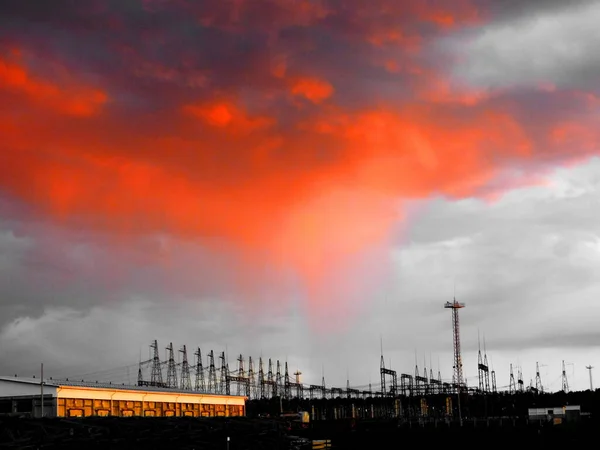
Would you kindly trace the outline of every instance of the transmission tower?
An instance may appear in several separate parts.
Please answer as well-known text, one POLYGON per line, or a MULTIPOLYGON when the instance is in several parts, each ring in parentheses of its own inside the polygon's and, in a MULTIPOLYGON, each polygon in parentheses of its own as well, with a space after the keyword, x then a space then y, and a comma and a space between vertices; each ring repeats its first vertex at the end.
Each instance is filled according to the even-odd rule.
POLYGON ((190 369, 187 354, 187 350, 186 345, 182 345, 184 346, 179 350, 182 354, 181 377, 180 384, 181 390, 191 390, 190 369))
POLYGON ((284 398, 288 401, 291 397, 291 382, 289 373, 288 368, 288 364, 286 360, 285 364, 284 381, 284 398))
POLYGON ((510 373, 509 390, 509 394, 515 394, 517 390, 514 375, 512 362, 510 365, 510 373))
POLYGON ((386 389, 386 385, 385 366, 385 362, 383 352, 381 354, 380 362, 380 366, 381 386, 381 390, 384 396, 387 394, 386 389))
POLYGON ((389 369, 385 367, 385 363, 383 353, 382 351, 380 363, 381 389, 381 396, 396 396, 398 387, 397 382, 397 371, 389 369), (386 380, 390 379, 389 380, 389 386, 386 380))
POLYGON ((170 388, 177 388, 177 375, 175 359, 174 354, 173 345, 171 342, 166 349, 168 351, 167 386, 170 388))
POLYGON ((492 370, 491 373, 491 379, 492 387, 491 385, 492 391, 493 393, 497 393, 496 377, 496 373, 495 370, 492 370))
POLYGON ((209 360, 208 386, 208 393, 217 393, 219 388, 217 382, 216 368, 214 358, 214 352, 215 351, 211 350, 208 356, 209 360))
POLYGON ((197 359, 196 366, 195 391, 205 392, 206 388, 205 384, 204 371, 202 360, 202 354, 199 346, 195 354, 197 359))
POLYGON ((245 392, 245 387, 246 383, 245 377, 244 359, 242 354, 240 354, 237 360, 238 362, 238 367, 237 376, 240 380, 245 380, 245 381, 243 382, 237 382, 237 396, 241 396, 243 392, 243 389, 245 392))
POLYGON ((219 393, 226 395, 230 395, 229 372, 228 364, 226 358, 225 352, 223 351, 220 356, 221 363, 220 370, 219 393))
POLYGON ((536 373, 535 388, 538 394, 539 393, 543 393, 543 387, 540 374, 539 368, 539 364, 540 363, 536 362, 536 373))
POLYGON ((277 391, 280 398, 285 395, 285 391, 284 387, 283 378, 281 372, 281 365, 279 360, 277 360, 276 363, 276 376, 275 383, 277 387, 277 391))
MULTIPOLYGON (((486 386, 487 366, 484 361, 481 350, 481 345, 479 335, 478 336, 478 371, 479 393, 487 393, 486 386)), ((489 391, 489 386, 488 389, 489 391)))
POLYGON ((267 382, 270 387, 270 393, 269 398, 277 397, 280 393, 279 392, 277 381, 274 374, 273 369, 273 365, 272 360, 270 357, 268 363, 267 382))
POLYGON ((590 387, 590 391, 593 391, 592 374, 592 372, 593 366, 589 365, 585 367, 589 372, 590 387))
POLYGON ((424 356, 424 362, 423 377, 425 385, 424 391, 424 395, 426 395, 430 393, 431 388, 430 383, 431 383, 430 379, 432 378, 428 377, 428 372, 426 366, 426 360, 424 356))
POLYGON ((430 388, 432 394, 437 394, 438 392, 439 387, 438 382, 440 380, 436 380, 434 374, 431 353, 430 355, 429 380, 430 388))
POLYGON ((266 386, 267 386, 265 382, 266 381, 265 376, 263 362, 262 357, 263 356, 259 357, 259 368, 258 375, 259 399, 264 399, 266 395, 266 386))
POLYGON ((249 356, 248 363, 248 373, 247 378, 248 380, 246 390, 246 395, 249 399, 253 399, 257 398, 256 387, 256 377, 254 369, 254 364, 253 360, 251 356, 249 356))
POLYGON ((151 386, 161 387, 163 386, 162 371, 161 361, 160 360, 158 347, 157 340, 154 340, 150 347, 153 351, 152 365, 151 376, 151 386))
MULTIPOLYGON (((419 371, 417 360, 417 355, 415 351, 415 373, 414 377, 415 383, 415 389, 416 395, 423 395, 423 392, 425 389, 424 383, 419 371)), ((395 392, 394 395, 396 395, 395 392)))
POLYGON ((485 389, 486 392, 490 392, 490 374, 488 361, 487 354, 486 345, 485 334, 483 338, 484 352, 484 358, 483 363, 485 367, 485 371, 484 375, 485 375, 484 381, 485 389))
POLYGON ((522 369, 519 365, 518 372, 518 377, 517 381, 518 387, 518 391, 522 393, 525 390, 524 385, 523 377, 522 373, 522 369))
POLYGON ((564 360, 562 360, 562 391, 566 394, 569 390, 568 382, 566 373, 565 364, 564 360))

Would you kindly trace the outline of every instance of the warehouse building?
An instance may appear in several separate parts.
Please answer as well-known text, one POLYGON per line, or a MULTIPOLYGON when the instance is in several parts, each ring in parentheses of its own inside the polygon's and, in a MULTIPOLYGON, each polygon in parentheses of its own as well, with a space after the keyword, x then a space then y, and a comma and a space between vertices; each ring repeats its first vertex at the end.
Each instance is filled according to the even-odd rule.
POLYGON ((530 420, 554 422, 555 424, 559 424, 565 421, 576 421, 580 419, 582 415, 581 408, 579 405, 569 405, 565 406, 559 407, 535 408, 528 408, 528 416, 530 420))
POLYGON ((134 416, 157 417, 182 416, 203 417, 226 416, 244 416, 246 397, 241 396, 206 394, 195 391, 120 385, 105 383, 45 379, 43 385, 38 378, 0 377, 0 413, 29 414, 35 417, 69 417, 110 416, 127 417, 134 416))

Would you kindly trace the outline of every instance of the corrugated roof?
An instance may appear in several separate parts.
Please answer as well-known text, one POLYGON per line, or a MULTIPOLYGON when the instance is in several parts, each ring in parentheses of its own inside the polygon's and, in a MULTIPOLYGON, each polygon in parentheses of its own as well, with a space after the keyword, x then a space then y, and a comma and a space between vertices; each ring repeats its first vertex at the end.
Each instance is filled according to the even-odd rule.
MULTIPOLYGON (((122 390, 145 391, 171 393, 205 395, 221 395, 223 394, 207 393, 203 393, 198 391, 155 387, 151 386, 143 386, 98 382, 51 379, 44 379, 44 385, 47 386, 58 387, 62 386, 81 387, 122 390)), ((0 381, 5 381, 22 383, 40 385, 40 379, 19 377, 4 377, 0 376, 0 381)), ((229 395, 232 397, 238 397, 234 395, 229 395)))

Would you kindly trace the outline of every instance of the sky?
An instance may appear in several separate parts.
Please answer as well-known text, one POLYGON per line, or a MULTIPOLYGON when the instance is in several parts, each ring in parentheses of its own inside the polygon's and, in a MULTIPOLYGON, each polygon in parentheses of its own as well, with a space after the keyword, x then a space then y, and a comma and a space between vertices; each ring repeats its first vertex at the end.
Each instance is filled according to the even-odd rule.
POLYGON ((162 351, 172 341, 175 348, 227 351, 231 367, 239 355, 287 360, 291 371, 301 370, 304 383, 319 384, 323 373, 329 386, 377 387, 381 347, 388 367, 402 374, 432 368, 448 381, 452 376, 452 318, 443 305, 454 298, 467 305, 460 312, 464 372, 469 386, 477 385, 477 350, 484 347, 501 389, 509 384, 509 367, 522 368, 525 384, 535 378, 536 362, 546 390, 560 390, 563 360, 571 389, 589 388, 588 365, 599 367, 600 219, 600 54, 600 3, 593 1, 440 0, 431 2, 386 0, 137 0, 28 2, 4 0, 0 12, 0 374, 35 375, 43 361, 47 375, 135 381, 138 360, 148 358, 148 345, 156 338, 162 351))

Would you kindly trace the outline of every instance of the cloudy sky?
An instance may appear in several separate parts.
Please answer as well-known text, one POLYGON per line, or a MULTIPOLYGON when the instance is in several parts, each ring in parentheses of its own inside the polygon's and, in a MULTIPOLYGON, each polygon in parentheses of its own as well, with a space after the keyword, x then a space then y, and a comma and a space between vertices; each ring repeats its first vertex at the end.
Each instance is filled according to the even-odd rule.
POLYGON ((478 337, 497 375, 498 388, 508 385, 510 364, 521 368, 527 385, 538 363, 545 388, 559 391, 562 360, 572 389, 589 387, 587 365, 600 366, 600 213, 600 38, 598 2, 483 0, 368 0, 138 0, 29 2, 4 0, 0 11, 0 373, 32 375, 43 361, 48 375, 135 381, 137 360, 147 358, 150 341, 203 350, 227 351, 232 366, 237 355, 288 360, 291 371, 302 370, 305 383, 319 383, 323 371, 328 384, 361 386, 378 382, 381 341, 387 365, 401 373, 414 373, 415 361, 451 380, 452 354, 451 315, 442 305, 454 296, 467 305, 461 312, 464 369, 469 385, 476 385, 478 337))

